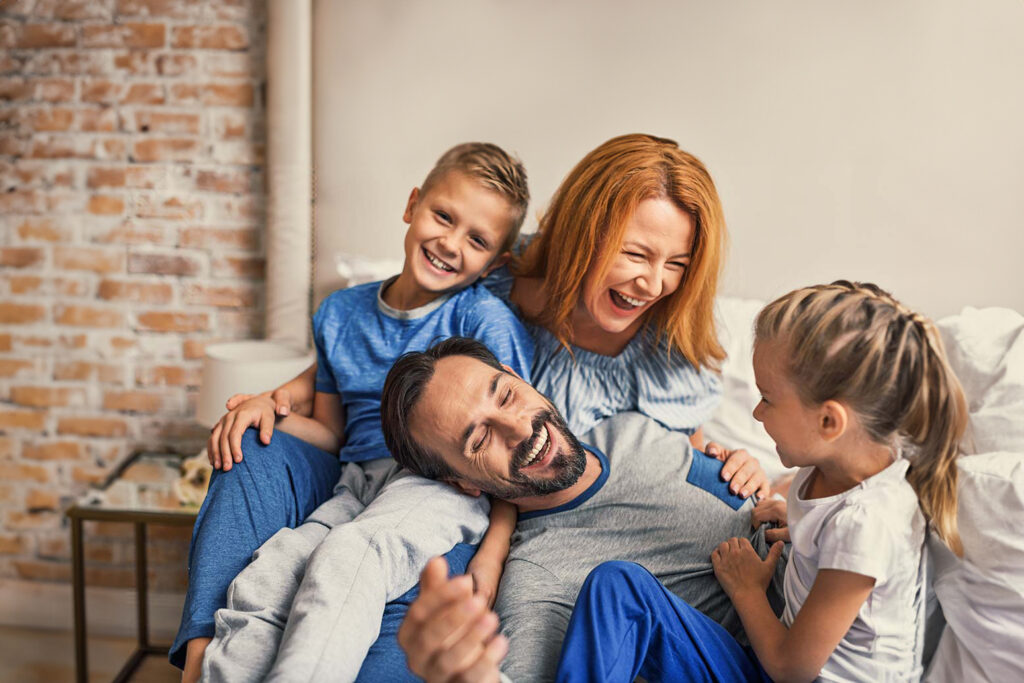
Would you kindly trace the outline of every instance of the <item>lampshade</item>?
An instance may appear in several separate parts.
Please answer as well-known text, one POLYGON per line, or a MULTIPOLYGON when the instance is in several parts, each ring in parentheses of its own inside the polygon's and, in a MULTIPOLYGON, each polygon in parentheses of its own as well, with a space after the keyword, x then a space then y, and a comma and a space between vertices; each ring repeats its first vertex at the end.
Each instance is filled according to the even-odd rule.
POLYGON ((202 382, 196 409, 196 419, 205 426, 212 427, 225 412, 225 402, 232 395, 239 393, 257 393, 274 388, 291 379, 314 363, 316 353, 305 349, 298 349, 263 339, 210 345, 206 348, 202 372, 202 382))

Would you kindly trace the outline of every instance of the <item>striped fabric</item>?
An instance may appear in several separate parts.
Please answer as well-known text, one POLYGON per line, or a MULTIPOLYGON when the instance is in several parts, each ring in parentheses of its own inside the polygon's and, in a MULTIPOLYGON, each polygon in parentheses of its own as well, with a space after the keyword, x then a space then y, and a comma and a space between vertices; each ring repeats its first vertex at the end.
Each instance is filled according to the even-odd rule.
MULTIPOLYGON (((616 356, 605 356, 572 346, 575 360, 545 328, 525 323, 534 341, 533 385, 551 400, 566 418, 573 434, 583 434, 606 418, 624 411, 638 411, 656 420, 667 428, 691 434, 712 416, 721 396, 721 381, 718 375, 706 369, 698 371, 678 352, 668 353, 666 343, 656 344, 651 333, 642 331, 616 356)), ((482 283, 519 315, 518 309, 508 300, 514 279, 504 266, 490 274, 482 283)), ((517 251, 524 245, 516 244, 517 251)))

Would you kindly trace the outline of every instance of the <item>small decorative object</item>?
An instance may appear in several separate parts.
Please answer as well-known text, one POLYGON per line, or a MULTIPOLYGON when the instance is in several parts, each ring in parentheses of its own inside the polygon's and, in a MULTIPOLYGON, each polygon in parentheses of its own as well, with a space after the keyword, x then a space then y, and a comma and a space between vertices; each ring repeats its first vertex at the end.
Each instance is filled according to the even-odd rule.
POLYGON ((202 504, 208 489, 212 472, 212 467, 209 462, 205 447, 201 452, 182 461, 180 467, 181 477, 173 482, 173 489, 182 505, 198 506, 202 504))

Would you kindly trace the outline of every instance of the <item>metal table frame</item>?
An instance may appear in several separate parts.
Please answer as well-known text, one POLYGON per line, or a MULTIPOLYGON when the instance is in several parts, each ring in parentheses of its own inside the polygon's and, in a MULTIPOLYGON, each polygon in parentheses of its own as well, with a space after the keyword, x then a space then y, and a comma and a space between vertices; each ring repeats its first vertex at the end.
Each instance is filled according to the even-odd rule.
POLYGON ((169 651, 169 646, 151 644, 149 637, 147 556, 146 547, 147 525, 192 526, 196 518, 196 510, 183 510, 179 512, 129 509, 103 508, 80 504, 75 504, 66 511, 71 527, 72 577, 73 588, 76 682, 88 683, 88 659, 87 654, 83 525, 84 521, 104 521, 135 524, 135 562, 137 605, 137 646, 113 681, 119 683, 129 680, 147 655, 166 655, 169 651))

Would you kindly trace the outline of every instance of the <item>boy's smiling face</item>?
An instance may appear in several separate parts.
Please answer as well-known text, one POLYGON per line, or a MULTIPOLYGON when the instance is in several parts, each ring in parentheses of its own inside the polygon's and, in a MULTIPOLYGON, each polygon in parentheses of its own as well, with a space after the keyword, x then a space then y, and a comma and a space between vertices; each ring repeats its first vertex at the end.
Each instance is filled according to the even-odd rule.
POLYGON ((459 171, 452 171, 439 178, 425 193, 415 188, 410 195, 403 219, 409 226, 404 241, 405 261, 400 278, 405 291, 419 290, 426 303, 436 295, 466 287, 502 262, 496 259, 503 248, 505 239, 512 227, 513 208, 501 194, 485 187, 477 180, 459 171))

